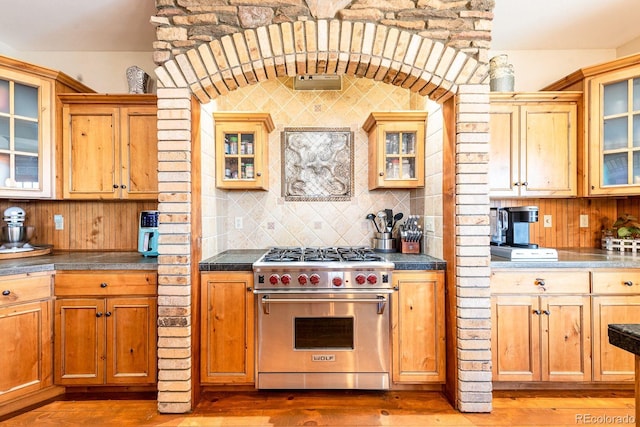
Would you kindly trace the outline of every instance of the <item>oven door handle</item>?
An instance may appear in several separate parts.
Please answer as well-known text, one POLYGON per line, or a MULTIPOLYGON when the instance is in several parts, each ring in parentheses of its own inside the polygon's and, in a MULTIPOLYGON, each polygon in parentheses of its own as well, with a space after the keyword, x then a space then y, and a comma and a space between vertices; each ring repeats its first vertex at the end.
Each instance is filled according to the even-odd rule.
POLYGON ((374 298, 273 298, 268 295, 263 295, 261 299, 263 314, 269 314, 270 310, 270 303, 320 303, 351 303, 355 302, 360 303, 377 303, 377 313, 381 316, 384 312, 388 299, 387 295, 378 295, 374 298))

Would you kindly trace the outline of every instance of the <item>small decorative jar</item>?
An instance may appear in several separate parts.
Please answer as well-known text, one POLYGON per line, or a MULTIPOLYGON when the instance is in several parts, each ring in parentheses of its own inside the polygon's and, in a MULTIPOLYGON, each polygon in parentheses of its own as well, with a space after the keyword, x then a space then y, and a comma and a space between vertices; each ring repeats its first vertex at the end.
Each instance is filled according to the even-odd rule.
POLYGON ((497 92, 510 92, 514 91, 514 74, 513 65, 508 63, 508 58, 505 54, 492 57, 489 62, 490 90, 497 92))
POLYGON ((147 87, 149 80, 149 75, 145 71, 140 68, 136 66, 132 66, 128 68, 126 72, 130 94, 142 94, 147 93, 147 87))

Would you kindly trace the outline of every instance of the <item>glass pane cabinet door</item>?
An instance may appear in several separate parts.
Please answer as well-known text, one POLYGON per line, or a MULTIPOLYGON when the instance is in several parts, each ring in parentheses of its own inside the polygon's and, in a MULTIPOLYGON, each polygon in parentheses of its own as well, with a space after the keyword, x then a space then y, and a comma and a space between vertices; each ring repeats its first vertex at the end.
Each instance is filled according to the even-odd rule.
POLYGON ((0 79, 0 188, 11 189, 40 189, 40 170, 41 164, 40 143, 39 88, 8 80, 0 79))
POLYGON ((254 176, 255 154, 255 135, 252 133, 224 133, 224 163, 225 167, 224 174, 224 180, 252 180, 256 177, 254 176))
POLYGON ((386 179, 394 180, 411 179, 415 179, 416 175, 415 168, 416 132, 387 132, 385 135, 385 153, 386 179))
POLYGON ((601 131, 601 153, 602 171, 601 182, 602 186, 619 186, 640 184, 640 78, 631 78, 608 84, 603 84, 602 88, 601 131))

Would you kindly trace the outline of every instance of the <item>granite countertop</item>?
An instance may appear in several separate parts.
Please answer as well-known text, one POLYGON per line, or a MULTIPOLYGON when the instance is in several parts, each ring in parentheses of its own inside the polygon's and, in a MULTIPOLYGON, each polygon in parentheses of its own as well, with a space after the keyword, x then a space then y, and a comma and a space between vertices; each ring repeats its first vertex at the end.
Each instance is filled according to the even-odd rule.
POLYGON ((517 260, 512 261, 502 257, 492 256, 491 263, 491 268, 543 268, 547 269, 552 268, 640 268, 640 253, 634 254, 630 252, 612 251, 607 251, 602 249, 588 248, 571 248, 569 249, 558 249, 558 260, 529 261, 517 260))
MULTIPOLYGON (((254 250, 228 250, 200 262, 199 267, 200 271, 252 271, 252 264, 260 258, 268 249, 256 249, 254 250)), ((446 262, 440 259, 432 257, 428 255, 420 254, 384 253, 379 253, 388 261, 393 262, 395 266, 395 270, 442 270, 446 268, 446 262)))
POLYGON ((640 324, 608 324, 608 330, 609 342, 613 345, 636 355, 640 357, 640 324))
POLYGON ((55 252, 47 255, 0 260, 0 275, 22 274, 42 271, 63 270, 157 270, 157 257, 145 257, 137 252, 55 252))

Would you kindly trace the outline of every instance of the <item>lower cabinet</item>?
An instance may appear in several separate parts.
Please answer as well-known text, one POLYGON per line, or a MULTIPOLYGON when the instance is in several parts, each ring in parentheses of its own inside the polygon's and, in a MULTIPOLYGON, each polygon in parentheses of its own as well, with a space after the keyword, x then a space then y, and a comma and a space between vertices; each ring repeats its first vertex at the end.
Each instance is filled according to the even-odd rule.
POLYGON ((51 386, 52 382, 52 273, 34 273, 33 274, 5 276, 0 278, 0 332, 2 351, 0 362, 0 405, 51 386))
POLYGON ((611 382, 633 382, 635 375, 634 355, 610 344, 608 338, 608 324, 615 324, 640 323, 640 269, 638 270, 620 270, 612 271, 608 270, 594 271, 592 275, 593 294, 592 298, 594 325, 593 329, 594 367, 594 381, 611 382))
POLYGON ((492 352, 493 381, 539 381, 582 382, 591 380, 591 316, 589 290, 589 271, 558 272, 554 271, 521 272, 493 272, 491 280, 492 352))
POLYGON ((445 382, 445 367, 446 351, 445 346, 444 301, 444 271, 393 271, 393 284, 396 291, 392 301, 392 382, 400 384, 441 383, 445 382))
POLYGON ((201 274, 202 297, 201 318, 201 384, 250 384, 255 382, 254 367, 254 313, 253 274, 249 272, 209 272, 201 274))
POLYGON ((58 272, 55 282, 55 383, 61 385, 144 385, 156 383, 156 355, 157 283, 156 272, 94 272, 58 272))

